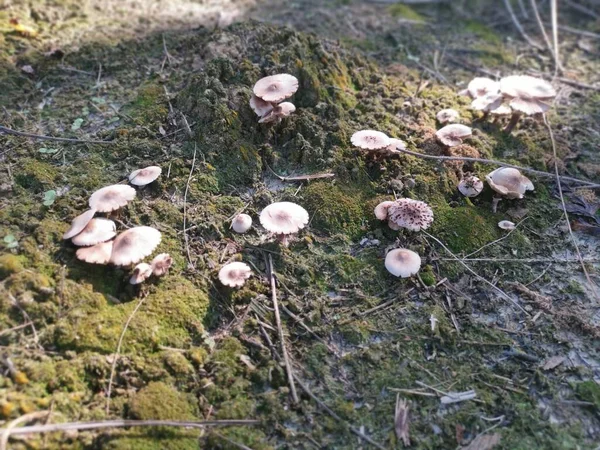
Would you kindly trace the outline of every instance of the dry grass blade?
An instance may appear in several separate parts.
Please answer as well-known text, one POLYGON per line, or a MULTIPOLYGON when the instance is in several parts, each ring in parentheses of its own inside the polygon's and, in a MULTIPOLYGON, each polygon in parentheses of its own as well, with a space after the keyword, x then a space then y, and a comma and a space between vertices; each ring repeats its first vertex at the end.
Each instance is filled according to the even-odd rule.
POLYGON ((15 428, 18 424, 46 417, 51 413, 47 411, 36 411, 22 416, 10 422, 6 427, 1 430, 0 439, 0 450, 6 450, 7 448, 9 438, 11 435, 18 434, 18 430, 23 428, 15 428))
POLYGON ((187 232, 187 195, 189 191, 189 186, 192 178, 195 165, 197 149, 197 145, 195 143, 194 148, 192 164, 186 185, 184 194, 183 207, 183 228, 184 238, 188 263, 189 267, 193 269, 194 267, 191 257, 189 246, 189 238, 187 232))
POLYGON ((554 56, 555 64, 555 76, 557 76, 562 69, 560 62, 560 53, 558 37, 558 19, 557 0, 550 0, 551 10, 552 33, 553 37, 554 56))
POLYGON ((395 410, 394 427, 396 435, 398 439, 402 440, 405 446, 410 446, 409 431, 409 407, 406 401, 400 398, 399 394, 397 394, 395 410))
POLYGON ((29 133, 17 131, 0 125, 0 133, 17 136, 30 138, 38 140, 44 140, 61 142, 79 144, 91 144, 112 145, 116 143, 115 141, 86 140, 83 140, 71 138, 65 138, 40 135, 29 133))
MULTIPOLYGON (((538 25, 542 34, 543 39, 550 52, 554 57, 555 53, 549 38, 546 32, 544 25, 540 16, 536 1, 537 0, 530 0, 531 6, 538 25)), ((555 60, 556 68, 561 63, 555 60)))
POLYGON ((523 38, 532 46, 540 50, 544 49, 538 44, 526 33, 518 19, 515 14, 513 10, 509 0, 504 0, 504 4, 510 16, 513 23, 523 38))

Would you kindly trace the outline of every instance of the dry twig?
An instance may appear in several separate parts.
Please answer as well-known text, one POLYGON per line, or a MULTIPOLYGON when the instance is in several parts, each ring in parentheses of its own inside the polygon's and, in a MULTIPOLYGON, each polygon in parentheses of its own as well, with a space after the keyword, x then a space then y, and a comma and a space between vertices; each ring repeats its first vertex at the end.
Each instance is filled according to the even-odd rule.
POLYGON ((116 143, 116 141, 87 140, 76 139, 72 138, 64 138, 41 135, 17 131, 0 125, 0 133, 17 136, 30 138, 40 140, 45 140, 61 142, 79 144, 93 144, 112 145, 116 143))
POLYGON ((189 245, 189 238, 187 232, 187 195, 189 190, 189 186, 193 175, 193 171, 195 166, 197 147, 195 142, 194 148, 192 164, 186 186, 184 194, 183 207, 183 231, 187 257, 189 266, 194 270, 194 265, 192 261, 191 256, 189 245))
POLYGON ((513 10, 509 0, 504 0, 504 4, 511 18, 513 23, 523 38, 532 46, 540 50, 543 50, 541 46, 534 41, 527 34, 520 23, 513 10))

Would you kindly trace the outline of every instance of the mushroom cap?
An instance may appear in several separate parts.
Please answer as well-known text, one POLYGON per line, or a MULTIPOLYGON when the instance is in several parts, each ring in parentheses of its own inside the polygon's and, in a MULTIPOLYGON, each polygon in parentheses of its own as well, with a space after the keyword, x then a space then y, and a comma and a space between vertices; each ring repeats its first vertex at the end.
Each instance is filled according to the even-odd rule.
POLYGON ((494 115, 503 116, 511 115, 512 114, 512 110, 508 105, 502 104, 498 107, 490 111, 490 114, 494 115))
POLYGON ((157 179, 160 175, 162 171, 161 167, 155 166, 150 166, 145 168, 136 170, 132 172, 129 176, 129 182, 134 185, 139 186, 144 186, 151 183, 157 179))
POLYGON ((529 190, 534 191, 534 184, 518 170, 510 167, 502 167, 493 171, 486 175, 486 180, 492 189, 498 193, 510 199, 523 198, 525 192, 529 190))
POLYGON ((252 274, 252 270, 247 264, 240 262, 232 262, 222 267, 219 272, 218 277, 221 283, 226 286, 235 287, 241 287, 245 282, 252 274))
POLYGON ((397 231, 401 229, 401 227, 397 224, 394 222, 390 220, 388 220, 388 225, 392 230, 397 231))
POLYGON ((495 93, 491 93, 484 96, 478 97, 473 100, 471 104, 471 108, 476 110, 488 112, 494 110, 498 108, 502 105, 503 99, 502 95, 495 93))
POLYGON ((308 212, 301 206, 291 202, 277 202, 270 205, 263 209, 259 218, 262 225, 267 231, 277 234, 289 234, 296 233, 308 223, 309 219, 308 212))
POLYGON ((444 109, 440 111, 436 114, 437 121, 443 124, 446 123, 450 123, 458 121, 460 116, 459 115, 458 111, 455 110, 450 108, 451 109, 444 109))
POLYGON ((436 136, 441 143, 449 147, 456 146, 462 144, 463 139, 472 135, 472 130, 470 127, 460 124, 451 124, 447 125, 436 132, 436 136))
POLYGON ((161 276, 165 274, 172 265, 173 261, 172 257, 166 253, 162 253, 153 258, 150 264, 152 268, 152 273, 156 276, 161 276))
POLYGON ((515 229, 516 225, 512 222, 507 220, 503 220, 498 223, 498 226, 502 229, 507 230, 511 230, 515 229))
POLYGON ((434 220, 432 208, 426 203, 421 201, 405 198, 400 198, 388 207, 388 219, 400 227, 415 231, 419 231, 422 229, 427 229, 434 220))
POLYGON ((146 263, 138 263, 135 267, 129 281, 131 285, 136 285, 141 283, 151 276, 153 272, 151 265, 146 263))
POLYGON ((363 149, 374 150, 382 149, 391 146, 390 138, 382 132, 371 130, 363 130, 354 133, 351 138, 351 143, 355 146, 363 149))
POLYGON ((119 234, 114 241, 112 253, 110 258, 110 262, 118 266, 127 266, 136 263, 151 254, 161 241, 161 233, 154 228, 146 226, 139 226, 127 230, 119 234))
POLYGON ((69 239, 78 234, 82 231, 93 218, 96 210, 90 209, 81 214, 74 218, 69 229, 63 234, 63 239, 69 239))
POLYGON ((389 138, 390 146, 386 147, 386 151, 392 153, 396 153, 399 151, 397 150, 402 150, 406 149, 406 143, 403 141, 399 139, 393 138, 389 138))
POLYGON ((281 118, 286 117, 295 112, 296 108, 291 102, 282 102, 274 107, 274 108, 263 116, 259 121, 259 123, 265 123, 276 122, 280 120, 281 118))
POLYGON ((460 181, 458 185, 458 189, 464 196, 469 197, 475 197, 481 193, 484 187, 484 183, 478 177, 470 175, 464 178, 460 181))
POLYGON ((550 83, 542 79, 526 75, 514 75, 500 79, 500 92, 505 96, 511 98, 546 100, 550 100, 556 96, 556 92, 550 83))
POLYGON ((262 117, 269 113, 273 110, 274 106, 273 104, 262 99, 253 94, 251 95, 250 102, 250 106, 255 113, 260 117, 262 117))
POLYGON ((375 215, 377 219, 382 220, 382 221, 387 219, 388 215, 388 208, 395 203, 393 202, 395 201, 385 201, 380 203, 375 207, 374 212, 375 215))
POLYGON ((101 218, 93 218, 81 232, 72 238, 73 245, 82 246, 89 246, 110 240, 116 235, 116 228, 115 224, 112 220, 101 218))
POLYGON ((251 228, 252 224, 252 217, 247 214, 241 214, 236 215, 232 222, 232 227, 235 232, 242 234, 246 232, 251 228))
POLYGON ((492 79, 484 77, 476 77, 470 81, 467 87, 467 91, 468 95, 472 98, 476 98, 484 96, 491 93, 494 94, 499 92, 500 88, 500 84, 492 79))
POLYGON ((93 245, 95 246, 85 247, 79 248, 76 252, 76 257, 80 260, 88 263, 97 264, 107 264, 110 260, 111 255, 113 247, 113 241, 109 241, 93 245))
POLYGON ((513 98, 509 103, 510 107, 514 110, 518 111, 527 115, 539 114, 547 112, 551 107, 550 105, 541 100, 537 99, 531 99, 513 98))
POLYGON ((98 212, 110 212, 124 206, 135 197, 136 193, 135 189, 130 186, 116 184, 118 185, 112 185, 99 189, 92 194, 89 200, 89 204, 90 208, 94 209, 98 212))
POLYGON ((410 250, 402 248, 394 249, 387 253, 385 260, 385 266, 388 271, 395 276, 403 278, 409 277, 415 274, 419 271, 421 264, 421 259, 418 254, 410 250))
POLYGON ((261 79, 253 86, 253 93, 259 98, 267 102, 279 102, 293 95, 298 90, 299 83, 297 78, 289 74, 277 74, 279 75, 268 76, 261 79))

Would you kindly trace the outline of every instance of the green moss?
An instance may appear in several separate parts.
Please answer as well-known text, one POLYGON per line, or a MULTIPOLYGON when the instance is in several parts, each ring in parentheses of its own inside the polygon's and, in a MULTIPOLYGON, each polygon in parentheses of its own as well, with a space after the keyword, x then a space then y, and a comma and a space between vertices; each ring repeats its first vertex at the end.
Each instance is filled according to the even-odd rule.
POLYGON ((600 410, 600 386, 597 382, 592 380, 589 380, 576 384, 576 392, 579 398, 583 401, 589 402, 593 403, 598 410, 600 410))
POLYGON ((22 259, 17 256, 9 254, 0 255, 0 279, 5 278, 10 275, 22 271, 24 268, 22 264, 22 259))
POLYGON ((426 286, 431 286, 435 285, 436 281, 436 278, 433 269, 430 265, 426 265, 424 269, 420 271, 419 275, 420 275, 421 279, 426 286))
POLYGON ((38 191, 52 185, 58 177, 58 170, 53 166, 45 162, 30 158, 25 158, 20 161, 19 170, 15 176, 15 180, 21 187, 38 191))
POLYGON ((137 97, 133 103, 128 109, 129 114, 136 118, 140 118, 145 123, 154 124, 163 122, 166 118, 168 112, 167 101, 162 85, 152 83, 144 86, 141 86, 137 92, 137 97))
POLYGON ((156 419, 159 420, 193 420, 197 418, 197 407, 191 403, 189 397, 179 392, 171 386, 161 382, 151 382, 134 395, 129 404, 130 416, 135 419, 146 420, 156 419))
POLYGON ((481 22, 482 21, 469 20, 464 24, 464 30, 468 32, 472 33, 478 37, 489 43, 498 45, 502 42, 501 37, 497 34, 490 28, 481 22))
POLYGON ((411 7, 407 5, 399 3, 393 5, 388 8, 389 13, 394 17, 400 17, 407 20, 423 22, 425 21, 425 18, 411 7))

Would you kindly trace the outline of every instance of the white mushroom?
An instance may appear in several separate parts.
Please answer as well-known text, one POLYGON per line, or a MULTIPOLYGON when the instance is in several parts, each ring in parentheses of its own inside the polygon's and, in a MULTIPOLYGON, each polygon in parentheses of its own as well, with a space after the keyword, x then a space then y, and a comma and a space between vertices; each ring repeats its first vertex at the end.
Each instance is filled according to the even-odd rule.
POLYGON ((388 216, 388 208, 395 203, 393 202, 395 201, 386 201, 379 203, 376 207, 375 206, 374 213, 377 219, 382 220, 387 220, 388 216))
POLYGON ((115 223, 111 220, 100 218, 93 218, 81 232, 72 238, 73 245, 82 246, 89 246, 110 240, 116 235, 116 228, 115 223))
POLYGON ((474 99, 475 98, 482 97, 488 94, 494 94, 499 92, 500 87, 499 83, 491 79, 483 77, 476 77, 469 82, 467 89, 460 92, 461 95, 467 95, 474 99))
POLYGON ((252 271, 250 267, 246 264, 241 262, 232 262, 222 267, 219 272, 218 276, 219 280, 223 285, 231 287, 239 287, 243 286, 248 278, 252 275, 252 271))
POLYGON ((242 234, 247 232, 252 226, 252 217, 247 214, 239 214, 232 220, 232 227, 235 232, 242 234))
POLYGON ((448 123, 457 122, 458 121, 460 116, 459 115, 458 111, 455 110, 450 108, 451 109, 444 109, 440 111, 436 114, 436 117, 439 123, 444 124, 448 123))
POLYGON ((500 80, 500 89, 501 93, 508 102, 513 111, 512 119, 504 130, 509 133, 517 123, 522 114, 528 115, 546 113, 552 105, 548 104, 556 97, 556 92, 550 83, 542 79, 526 75, 515 75, 506 77, 500 80))
POLYGON ((85 212, 74 218, 70 227, 63 235, 63 239, 69 239, 78 234, 82 231, 93 218, 96 211, 94 209, 90 209, 85 212))
POLYGON ((266 123, 279 122, 281 119, 290 115, 296 111, 296 106, 289 102, 282 102, 274 107, 273 109, 260 118, 259 123, 266 123))
POLYGON ((127 266, 136 263, 151 254, 161 241, 161 233, 157 230, 151 227, 145 226, 139 226, 127 230, 118 235, 114 241, 110 262, 118 266, 127 266))
POLYGON ((256 96, 266 102, 273 102, 277 103, 293 95, 298 90, 299 83, 297 78, 288 74, 277 74, 279 75, 268 76, 259 80, 254 86, 253 91, 256 96))
POLYGON ((419 270, 421 265, 421 257, 416 253, 407 249, 400 248, 392 250, 386 255, 385 262, 385 266, 388 271, 395 276, 403 278, 406 278, 416 274, 419 270))
POLYGON ((308 212, 301 206, 291 202, 276 202, 266 207, 261 213, 259 218, 262 225, 266 230, 278 236, 284 244, 287 244, 287 235, 296 233, 301 229, 305 227, 308 222, 309 218, 308 212))
POLYGON ((130 284, 135 285, 139 284, 146 280, 146 279, 152 275, 153 271, 151 265, 146 263, 141 263, 136 265, 130 278, 130 284))
POLYGON ((257 116, 262 117, 266 115, 272 111, 274 107, 274 104, 269 102, 265 101, 253 94, 251 95, 250 102, 250 106, 257 115, 257 116))
POLYGON ((372 130, 364 130, 356 132, 352 135, 351 140, 352 144, 360 148, 370 150, 378 150, 383 149, 388 147, 392 144, 389 137, 383 133, 378 131, 372 130))
POLYGON ((168 253, 162 253, 153 258, 150 264, 151 266, 153 275, 160 277, 164 275, 173 264, 173 259, 168 253))
POLYGON ((404 198, 400 198, 388 207, 388 220, 398 226, 413 231, 419 231, 422 229, 427 229, 433 221, 433 212, 430 206, 426 203, 421 201, 404 198))
POLYGON ((111 255, 114 241, 109 241, 93 245, 95 246, 85 247, 79 248, 76 253, 76 257, 80 260, 88 263, 97 264, 106 264, 109 262, 111 255))
POLYGON ((498 223, 499 228, 506 230, 514 230, 516 226, 515 223, 512 222, 507 220, 503 220, 498 223))
POLYGON ((151 183, 157 179, 160 175, 162 171, 161 167, 155 166, 150 166, 145 168, 136 170, 132 172, 129 176, 129 182, 134 185, 139 186, 144 186, 151 183))
MULTIPOLYGON (((518 170, 513 168, 506 167, 502 167, 493 171, 486 175, 486 180, 492 189, 500 195, 509 199, 522 199, 526 191, 534 191, 534 184, 518 170)), ((501 197, 495 197, 492 208, 494 213, 496 212, 498 203, 501 199, 501 197)))
POLYGON ((464 139, 472 135, 472 131, 470 127, 460 124, 451 124, 442 128, 436 132, 436 136, 441 143, 449 147, 461 145, 464 139))
POLYGON ((464 196, 469 197, 475 197, 481 193, 484 187, 484 183, 478 177, 471 175, 464 177, 458 184, 458 189, 464 196))
POLYGON ((89 199, 89 204, 90 208, 94 209, 98 212, 110 212, 124 206, 135 197, 136 193, 135 189, 130 186, 124 185, 112 185, 100 189, 94 192, 89 199))

